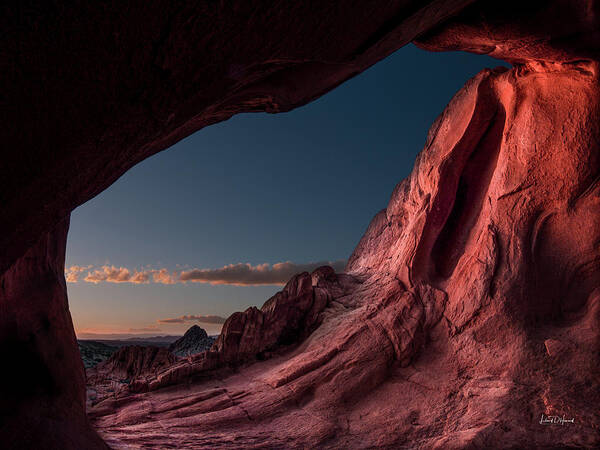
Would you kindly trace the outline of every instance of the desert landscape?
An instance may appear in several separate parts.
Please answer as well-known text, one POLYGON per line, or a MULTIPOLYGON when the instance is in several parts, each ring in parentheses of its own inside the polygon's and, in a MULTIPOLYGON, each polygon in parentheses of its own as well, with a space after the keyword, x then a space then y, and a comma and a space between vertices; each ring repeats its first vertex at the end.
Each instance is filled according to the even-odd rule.
POLYGON ((9 364, 0 382, 0 439, 4 448, 71 449, 181 448, 508 449, 600 448, 600 149, 599 27, 600 3, 593 1, 401 1, 385 2, 221 2, 154 3, 123 8, 115 2, 68 6, 8 2, 3 17, 5 33, 3 115, 3 162, 0 179, 0 354, 9 364), (411 42, 428 52, 466 51, 505 60, 510 66, 485 69, 465 82, 433 124, 408 178, 399 179, 386 207, 374 216, 342 271, 326 265, 296 274, 259 308, 254 306, 228 316, 214 340, 197 325, 179 339, 121 345, 108 342, 77 342, 67 298, 65 254, 70 211, 110 186, 131 167, 198 130, 247 111, 285 112, 310 102, 411 42))

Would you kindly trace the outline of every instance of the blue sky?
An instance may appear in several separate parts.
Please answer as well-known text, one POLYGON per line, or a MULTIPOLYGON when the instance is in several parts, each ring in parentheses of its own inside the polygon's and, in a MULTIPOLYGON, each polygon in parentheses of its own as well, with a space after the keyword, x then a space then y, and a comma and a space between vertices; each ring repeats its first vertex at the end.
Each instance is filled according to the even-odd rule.
POLYGON ((198 282, 163 284, 148 279, 148 283, 84 282, 87 273, 106 266, 146 273, 164 268, 169 274, 196 269, 219 269, 229 264, 248 263, 253 267, 236 267, 207 274, 209 280, 236 276, 239 269, 254 274, 257 265, 290 261, 297 264, 348 259, 373 216, 386 205, 394 186, 411 172, 416 154, 421 150, 429 127, 457 90, 481 69, 503 64, 492 58, 464 53, 429 53, 409 45, 316 101, 288 113, 272 115, 263 113, 243 114, 200 131, 134 167, 108 189, 73 212, 67 247, 67 266, 94 266, 80 274, 78 281, 68 283, 70 307, 77 332, 179 334, 196 322, 214 334, 221 328, 217 323, 203 323, 193 318, 157 323, 162 319, 193 315, 212 315, 225 317, 237 310, 261 304, 281 287, 276 285, 244 286, 198 282))

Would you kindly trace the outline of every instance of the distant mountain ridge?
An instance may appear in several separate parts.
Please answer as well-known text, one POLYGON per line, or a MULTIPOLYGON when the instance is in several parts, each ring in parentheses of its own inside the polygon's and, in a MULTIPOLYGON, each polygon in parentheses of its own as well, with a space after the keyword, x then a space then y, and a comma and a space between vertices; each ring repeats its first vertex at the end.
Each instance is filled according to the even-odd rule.
POLYGON ((171 342, 171 343, 180 338, 182 336, 176 335, 165 335, 164 336, 160 336, 138 337, 134 337, 123 339, 122 340, 130 341, 155 342, 171 342))
POLYGON ((142 334, 130 333, 77 333, 77 340, 88 340, 99 341, 112 340, 116 341, 118 340, 122 341, 131 340, 154 341, 168 341, 172 342, 182 336, 182 334, 172 335, 142 334))
POLYGON ((85 369, 94 367, 98 364, 110 358, 113 353, 122 348, 130 346, 155 347, 166 348, 182 336, 151 336, 147 337, 136 337, 124 339, 78 339, 78 345, 85 369))
POLYGON ((208 336, 205 330, 197 325, 193 325, 183 336, 163 335, 165 336, 139 336, 121 339, 78 339, 79 350, 86 369, 95 367, 96 365, 109 359, 114 353, 123 348, 133 346, 165 348, 175 356, 182 357, 200 353, 211 348, 217 337, 208 336))
POLYGON ((187 356, 203 352, 211 348, 216 338, 208 336, 205 330, 197 325, 194 325, 188 329, 184 335, 169 346, 169 351, 175 355, 181 357, 187 356))

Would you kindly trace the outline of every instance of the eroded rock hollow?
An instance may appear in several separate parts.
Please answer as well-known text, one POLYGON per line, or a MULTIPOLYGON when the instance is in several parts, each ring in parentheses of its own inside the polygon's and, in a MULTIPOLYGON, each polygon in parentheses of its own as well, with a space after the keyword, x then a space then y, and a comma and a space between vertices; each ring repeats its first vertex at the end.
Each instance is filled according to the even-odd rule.
MULTIPOLYGON (((92 448, 106 445, 93 433, 85 416, 84 380, 67 306, 63 269, 68 210, 106 186, 131 165, 189 132, 243 110, 260 109, 281 101, 273 110, 288 109, 320 94, 411 39, 430 51, 461 49, 503 57, 515 67, 485 70, 466 83, 434 124, 410 177, 398 184, 386 209, 376 215, 341 275, 323 267, 313 274, 300 274, 262 308, 232 315, 212 350, 137 379, 128 388, 90 408, 91 423, 111 447, 134 445, 194 447, 469 448, 599 447, 598 417, 600 357, 600 102, 598 52, 598 5, 590 0, 583 8, 566 1, 509 3, 439 1, 420 9, 406 1, 373 15, 358 46, 338 35, 324 47, 306 45, 304 53, 321 53, 320 62, 300 65, 282 57, 276 69, 248 71, 237 66, 236 73, 268 74, 264 80, 223 87, 223 103, 190 102, 179 108, 166 101, 147 105, 136 117, 154 117, 154 133, 117 149, 118 133, 96 142, 99 154, 80 144, 86 135, 84 126, 47 174, 31 163, 27 187, 20 195, 10 177, 5 182, 6 231, 18 221, 10 208, 20 198, 26 201, 39 180, 55 177, 53 187, 67 179, 52 170, 61 167, 75 178, 51 203, 41 193, 37 201, 48 209, 23 214, 23 225, 3 239, 0 332, 2 354, 9 358, 16 347, 21 367, 3 373, 0 437, 18 447, 20 434, 27 428, 29 443, 50 434, 49 448, 92 448), (540 425, 541 414, 576 418, 569 428, 540 425), (183 114, 177 127, 166 114, 183 114), (323 63, 327 55, 338 55, 333 66, 323 63), (22 377, 32 371, 43 374, 42 378, 22 377), (432 15, 431 5, 444 12, 432 15)), ((154 52, 177 55, 173 33, 172 23, 154 52)), ((300 35, 320 29, 316 18, 301 25, 300 35)), ((159 59, 165 68, 178 69, 183 60, 159 59)), ((337 14, 336 20, 349 27, 351 15, 337 14)), ((332 12, 325 7, 312 12, 317 16, 332 12)), ((175 13, 171 22, 186 21, 175 13)), ((183 69, 172 77, 191 75, 183 69)))

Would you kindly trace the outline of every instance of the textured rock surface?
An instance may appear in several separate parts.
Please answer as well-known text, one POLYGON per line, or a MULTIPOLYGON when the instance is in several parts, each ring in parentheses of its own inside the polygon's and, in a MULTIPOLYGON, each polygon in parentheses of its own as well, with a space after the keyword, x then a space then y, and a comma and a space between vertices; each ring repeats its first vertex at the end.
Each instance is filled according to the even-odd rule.
POLYGON ((296 343, 310 334, 319 322, 321 312, 334 299, 332 292, 342 297, 353 286, 353 279, 345 275, 337 276, 331 267, 325 266, 317 269, 311 274, 306 272, 294 276, 283 289, 268 300, 260 310, 254 307, 248 309, 242 313, 235 313, 227 319, 213 349, 226 364, 237 364, 257 356, 262 357, 264 352, 268 352, 284 346, 296 343))
POLYGON ((105 361, 99 364, 94 368, 87 371, 88 378, 105 374, 122 379, 129 379, 140 376, 153 373, 171 365, 176 361, 176 357, 166 348, 147 346, 125 346, 116 351, 113 355, 105 361))
POLYGON ((184 4, 167 1, 131 4, 124 8, 122 2, 64 4, 59 2, 7 0, 0 7, 0 26, 2 30, 0 120, 8 125, 0 128, 2 163, 0 167, 0 274, 3 282, 0 298, 0 345, 5 353, 17 352, 22 365, 15 365, 2 389, 7 390, 0 422, 0 436, 5 447, 31 447, 35 441, 38 448, 94 448, 98 443, 86 425, 84 414, 84 375, 67 307, 63 274, 65 235, 54 231, 67 221, 71 210, 101 192, 133 165, 201 128, 245 111, 285 111, 310 101, 357 74, 428 29, 443 21, 474 0, 400 0, 388 2, 323 2, 243 1, 221 2, 191 1, 184 4), (29 381, 27 391, 11 388, 12 379, 29 381), (33 339, 42 332, 44 340, 33 339))
POLYGON ((207 335, 206 331, 197 325, 192 325, 182 337, 178 339, 169 346, 169 351, 177 356, 188 356, 206 351, 212 347, 215 339, 207 335))
POLYGON ((576 4, 570 0, 504 0, 502 1, 478 1, 467 7, 457 16, 419 37, 416 43, 423 48, 434 51, 463 50, 484 54, 519 64, 536 62, 557 63, 591 59, 597 61, 600 57, 600 29, 599 24, 600 4, 595 0, 582 0, 576 4))
MULTIPOLYGON (((287 321, 264 329, 265 311, 255 309, 232 318, 216 350, 202 354, 208 363, 192 359, 167 369, 170 376, 137 383, 142 393, 124 391, 90 410, 92 421, 112 446, 247 447, 531 448, 600 447, 597 413, 600 334, 600 242, 598 4, 592 1, 479 2, 448 22, 432 28, 470 2, 444 0, 429 2, 350 3, 299 3, 283 8, 281 3, 233 3, 213 11, 206 2, 184 8, 170 4, 128 10, 108 4, 78 14, 55 7, 4 7, 4 52, 10 68, 1 71, 8 101, 2 139, 6 149, 0 180, 1 349, 9 359, 16 356, 15 371, 3 371, 0 437, 9 447, 92 448, 103 445, 88 428, 84 414, 84 381, 66 302, 63 268, 66 221, 69 211, 105 188, 132 165, 197 129, 246 110, 282 111, 311 100, 413 38, 430 50, 462 49, 499 56, 515 63, 515 69, 482 72, 460 91, 434 125, 411 176, 397 186, 387 208, 375 217, 348 264, 349 276, 358 281, 340 295, 335 286, 309 283, 328 303, 318 315, 316 331, 294 336, 305 341, 263 362, 237 367, 237 372, 214 372, 224 361, 232 366, 286 340, 287 321), (541 414, 574 417, 575 423, 559 427, 539 424, 541 414)), ((285 311, 297 334, 304 330, 283 296, 267 305, 285 311)), ((295 281, 293 292, 304 307, 304 282, 295 281)))
MULTIPOLYGON (((347 271, 360 281, 322 311, 322 324, 299 348, 268 361, 241 368, 238 374, 181 384, 154 392, 126 395, 91 410, 92 420, 114 446, 137 442, 142 435, 158 447, 172 441, 177 445, 307 447, 532 448, 597 447, 600 443, 600 429, 597 420, 600 337, 600 185, 597 180, 600 172, 600 99, 595 62, 547 66, 536 65, 484 71, 466 84, 435 123, 411 176, 397 186, 386 209, 375 217, 347 265, 347 271), (539 424, 541 414, 575 418, 575 423, 560 427, 539 424)), ((258 336, 253 329, 263 323, 262 315, 250 309, 241 321, 232 316, 229 325, 235 336, 258 336)), ((302 276, 292 283, 302 305, 302 276)), ((243 347, 235 338, 233 348, 244 355, 243 347)))
MULTIPOLYGON (((243 312, 234 313, 226 321, 220 335, 210 350, 186 358, 162 370, 146 374, 131 381, 127 390, 131 392, 146 392, 181 383, 187 383, 196 379, 215 375, 215 371, 222 373, 250 362, 269 358, 304 340, 321 322, 324 309, 334 301, 343 297, 353 290, 357 283, 353 277, 344 274, 336 275, 332 267, 324 266, 315 270, 312 274, 302 273, 293 277, 282 290, 265 302, 261 309, 252 307, 243 312)), ((98 410, 105 411, 115 405, 104 403, 98 410)), ((128 396, 128 392, 122 392, 119 398, 128 396)))
POLYGON ((77 347, 72 323, 68 308, 64 275, 64 261, 67 232, 69 222, 67 218, 49 232, 7 271, 0 278, 0 357, 4 363, 0 376, 0 446, 6 448, 105 448, 104 443, 89 426, 85 413, 85 380, 82 361, 77 347))
POLYGON ((168 349, 163 347, 141 346, 123 346, 115 352, 106 360, 93 367, 86 370, 87 386, 86 394, 88 407, 108 397, 114 397, 121 391, 126 390, 133 379, 142 379, 146 377, 150 377, 174 364, 177 359, 168 349))

